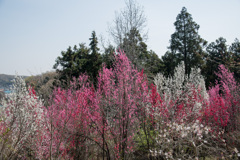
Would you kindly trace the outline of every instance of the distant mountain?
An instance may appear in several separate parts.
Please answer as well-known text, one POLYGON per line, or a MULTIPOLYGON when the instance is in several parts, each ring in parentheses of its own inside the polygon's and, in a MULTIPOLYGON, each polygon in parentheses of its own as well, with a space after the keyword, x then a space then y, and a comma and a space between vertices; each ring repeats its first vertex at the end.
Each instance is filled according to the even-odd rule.
MULTIPOLYGON (((9 88, 10 85, 12 85, 12 81, 15 77, 15 75, 12 75, 0 74, 0 88, 9 88)), ((28 76, 23 76, 21 77, 25 78, 28 76)))

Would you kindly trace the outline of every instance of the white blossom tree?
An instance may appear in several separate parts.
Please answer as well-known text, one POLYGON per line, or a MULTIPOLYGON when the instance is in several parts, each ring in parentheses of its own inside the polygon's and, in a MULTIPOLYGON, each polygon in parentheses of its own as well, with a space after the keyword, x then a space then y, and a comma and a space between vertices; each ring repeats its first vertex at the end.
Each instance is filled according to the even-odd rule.
POLYGON ((34 144, 37 139, 42 127, 43 127, 42 123, 43 117, 43 107, 42 103, 35 94, 35 91, 30 87, 27 88, 24 80, 21 77, 17 76, 13 81, 13 85, 11 89, 12 93, 8 96, 6 100, 3 101, 3 108, 1 108, 0 117, 0 124, 1 128, 0 133, 0 159, 6 159, 4 158, 10 159, 23 158, 27 155, 32 157, 36 148, 34 144))
MULTIPOLYGON (((211 124, 210 118, 206 117, 206 115, 213 115, 208 113, 214 111, 218 108, 211 104, 214 99, 219 98, 210 92, 209 95, 206 89, 204 80, 200 73, 200 69, 192 68, 189 76, 185 74, 185 69, 183 61, 175 68, 173 77, 166 77, 159 73, 154 79, 160 99, 155 108, 160 108, 159 112, 155 112, 154 116, 156 125, 155 130, 156 135, 155 138, 156 145, 150 150, 151 156, 155 159, 197 159, 206 158, 237 159, 236 155, 239 153, 237 148, 231 147, 224 138, 225 132, 223 128, 219 128, 216 130, 214 125, 211 124)), ((219 116, 221 110, 215 111, 219 116)), ((226 111, 224 114, 228 114, 226 111)))
POLYGON ((155 139, 156 140, 156 144, 154 149, 150 150, 151 155, 157 159, 161 157, 161 158, 166 159, 183 159, 181 160, 190 159, 199 159, 207 157, 217 158, 229 158, 233 157, 233 153, 229 154, 226 149, 226 144, 225 140, 221 138, 225 132, 222 131, 213 135, 211 127, 205 126, 198 120, 195 120, 190 123, 184 123, 184 121, 181 123, 167 123, 161 126, 161 130, 158 133, 155 139))
POLYGON ((181 104, 183 104, 186 109, 187 104, 192 106, 187 107, 189 110, 189 107, 191 108, 191 113, 198 113, 202 106, 202 103, 205 103, 208 99, 208 95, 205 86, 205 82, 203 77, 200 72, 200 68, 192 68, 189 77, 185 72, 185 67, 184 62, 182 62, 175 68, 173 77, 165 77, 162 73, 158 73, 154 79, 154 82, 157 87, 157 90, 160 95, 162 100, 163 100, 165 106, 169 106, 168 108, 170 115, 174 116, 176 113, 178 109, 177 107, 181 104))

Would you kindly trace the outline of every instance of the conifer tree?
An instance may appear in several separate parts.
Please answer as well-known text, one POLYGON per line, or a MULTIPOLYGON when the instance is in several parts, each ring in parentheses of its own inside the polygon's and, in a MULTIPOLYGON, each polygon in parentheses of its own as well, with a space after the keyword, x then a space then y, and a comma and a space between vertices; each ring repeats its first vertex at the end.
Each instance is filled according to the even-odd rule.
POLYGON ((89 68, 89 48, 86 47, 84 43, 80 44, 79 43, 79 48, 75 45, 73 48, 73 50, 70 46, 67 50, 68 51, 63 51, 61 52, 61 56, 57 57, 56 62, 53 67, 60 76, 59 79, 64 87, 68 86, 73 77, 77 77, 82 73, 84 73, 88 71, 87 69, 89 68))
POLYGON ((115 47, 113 45, 109 44, 108 47, 104 48, 104 53, 102 55, 102 61, 106 66, 107 68, 111 68, 113 64, 115 57, 114 59, 115 47))
POLYGON ((89 44, 91 52, 89 61, 90 69, 89 67, 89 72, 87 72, 91 75, 90 76, 94 82, 95 84, 96 82, 96 76, 98 75, 98 71, 102 63, 101 56, 99 52, 100 49, 97 47, 98 43, 98 41, 95 31, 93 31, 91 37, 90 39, 89 37, 90 43, 91 44, 89 44))
POLYGON ((190 73, 191 68, 196 67, 201 67, 204 63, 203 58, 204 60, 204 54, 203 47, 208 43, 203 39, 202 39, 198 33, 198 31, 200 27, 196 22, 194 22, 192 17, 190 13, 188 13, 186 8, 184 6, 181 11, 178 15, 174 24, 176 30, 175 31, 171 36, 170 44, 169 48, 172 53, 176 56, 177 62, 184 61, 185 67, 185 72, 188 76, 190 73))
POLYGON ((235 76, 237 80, 240 80, 240 43, 238 39, 235 39, 235 40, 229 48, 229 50, 232 54, 233 58, 233 61, 231 65, 232 71, 233 71, 235 76))
POLYGON ((123 40, 123 42, 120 46, 121 49, 123 49, 130 61, 136 66, 140 69, 143 68, 143 64, 145 60, 148 53, 147 49, 147 45, 143 42, 143 40, 139 32, 136 28, 132 28, 129 33, 128 32, 123 40))
POLYGON ((206 80, 207 86, 209 86, 211 82, 212 84, 216 82, 215 81, 217 77, 214 73, 218 71, 218 66, 222 64, 223 64, 228 68, 230 68, 232 61, 232 56, 228 49, 226 42, 226 39, 222 37, 220 37, 214 42, 210 43, 207 47, 207 52, 208 54, 206 64, 207 64, 205 69, 207 69, 202 73, 205 73, 206 80))

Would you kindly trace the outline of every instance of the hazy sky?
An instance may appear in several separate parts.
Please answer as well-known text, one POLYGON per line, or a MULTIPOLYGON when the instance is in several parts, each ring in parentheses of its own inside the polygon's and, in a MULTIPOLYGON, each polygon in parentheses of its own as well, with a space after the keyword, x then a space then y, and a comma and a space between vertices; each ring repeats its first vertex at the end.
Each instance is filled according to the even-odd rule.
MULTIPOLYGON (((56 58, 60 55, 61 51, 65 51, 70 46, 76 45, 83 42, 89 45, 89 39, 93 30, 95 30, 98 37, 101 35, 107 39, 109 38, 108 32, 108 24, 111 24, 115 15, 115 11, 121 10, 125 5, 124 0, 33 0, 0 0, 0 74, 15 74, 16 71, 21 75, 33 75, 40 74, 44 72, 52 70, 56 58)), ((199 33, 201 37, 209 42, 213 42, 220 37, 226 38, 229 45, 233 42, 235 38, 240 39, 240 0, 137 0, 144 8, 145 14, 147 17, 148 42, 147 40, 148 49, 151 49, 161 56, 165 53, 169 44, 170 36, 175 30, 173 23, 174 23, 183 6, 185 6, 195 22, 200 25, 199 33)))

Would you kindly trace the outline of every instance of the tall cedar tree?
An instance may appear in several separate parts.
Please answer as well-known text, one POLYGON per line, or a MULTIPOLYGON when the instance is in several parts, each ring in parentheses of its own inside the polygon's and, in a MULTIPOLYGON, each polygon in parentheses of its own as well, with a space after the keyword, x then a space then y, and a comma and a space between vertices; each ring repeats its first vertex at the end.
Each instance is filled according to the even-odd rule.
POLYGON ((98 42, 95 31, 93 31, 91 37, 90 39, 89 37, 90 42, 89 46, 91 51, 89 65, 90 63, 90 68, 88 73, 89 73, 92 80, 93 80, 94 84, 96 84, 96 78, 98 74, 98 71, 102 63, 101 56, 99 52, 100 49, 97 47, 98 43, 98 42))
POLYGON ((203 59, 204 57, 204 53, 203 48, 207 43, 206 41, 202 39, 198 33, 199 25, 193 21, 192 15, 188 13, 186 8, 184 6, 181 11, 178 15, 176 19, 176 22, 174 23, 176 31, 171 36, 170 44, 169 48, 171 52, 175 55, 176 60, 172 59, 173 61, 177 61, 178 64, 180 61, 184 61, 185 67, 185 72, 188 76, 192 67, 201 67, 204 63, 203 59))

